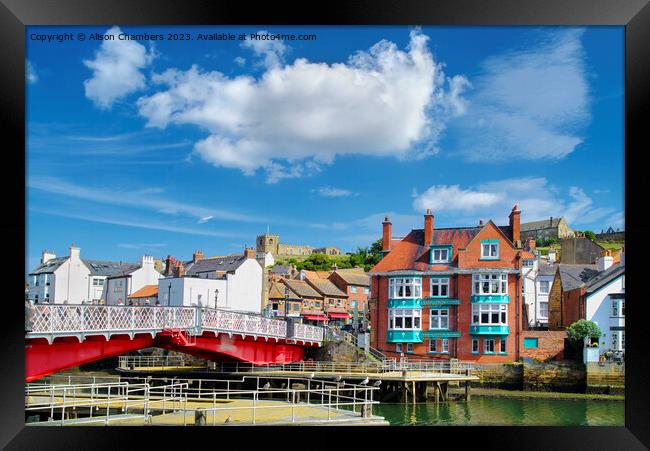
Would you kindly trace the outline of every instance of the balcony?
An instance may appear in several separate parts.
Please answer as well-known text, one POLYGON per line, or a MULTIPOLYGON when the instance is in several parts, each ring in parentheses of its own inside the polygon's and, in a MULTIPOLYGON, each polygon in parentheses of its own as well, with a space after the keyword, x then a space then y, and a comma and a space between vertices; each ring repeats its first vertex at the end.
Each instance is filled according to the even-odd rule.
POLYGON ((509 326, 501 325, 471 325, 470 328, 470 334, 475 335, 509 335, 509 326))
POLYGON ((510 301, 509 295, 473 295, 470 297, 470 301, 472 304, 477 303, 509 303, 510 301))
POLYGON ((391 343, 419 343, 423 342, 423 330, 407 330, 395 329, 393 330, 387 330, 387 335, 386 342, 391 343))

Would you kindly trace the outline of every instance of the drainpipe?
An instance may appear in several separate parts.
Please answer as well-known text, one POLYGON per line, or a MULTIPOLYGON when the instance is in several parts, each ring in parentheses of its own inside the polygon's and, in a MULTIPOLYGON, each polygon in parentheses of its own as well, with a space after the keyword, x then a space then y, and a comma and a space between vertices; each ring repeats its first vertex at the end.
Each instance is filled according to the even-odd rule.
POLYGON ((519 361, 520 349, 520 330, 521 326, 520 319, 520 310, 521 304, 520 306, 521 286, 521 272, 517 276, 517 292, 515 297, 516 317, 516 326, 515 333, 516 337, 515 348, 515 360, 519 361))

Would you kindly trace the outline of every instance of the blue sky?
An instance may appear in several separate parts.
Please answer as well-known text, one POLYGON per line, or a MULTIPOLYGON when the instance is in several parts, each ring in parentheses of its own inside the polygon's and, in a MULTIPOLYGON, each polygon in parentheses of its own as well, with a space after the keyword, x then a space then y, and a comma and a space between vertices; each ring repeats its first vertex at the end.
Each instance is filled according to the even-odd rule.
POLYGON ((211 256, 238 252, 268 229, 288 244, 333 245, 349 251, 378 239, 384 214, 391 214, 396 235, 422 226, 422 212, 432 207, 438 226, 468 226, 489 218, 504 224, 513 203, 520 202, 523 222, 564 215, 576 229, 624 228, 624 30, 619 27, 104 27, 29 27, 27 34, 27 270, 34 268, 44 248, 66 256, 71 242, 81 247, 82 257, 137 261, 143 253, 189 259, 196 248, 211 256), (316 34, 316 41, 283 40, 197 41, 198 33, 316 34), (118 33, 143 34, 189 33, 193 41, 119 40, 118 33), (31 37, 69 32, 86 34, 86 41, 42 42, 31 37), (115 35, 115 40, 89 40, 90 33, 115 35))

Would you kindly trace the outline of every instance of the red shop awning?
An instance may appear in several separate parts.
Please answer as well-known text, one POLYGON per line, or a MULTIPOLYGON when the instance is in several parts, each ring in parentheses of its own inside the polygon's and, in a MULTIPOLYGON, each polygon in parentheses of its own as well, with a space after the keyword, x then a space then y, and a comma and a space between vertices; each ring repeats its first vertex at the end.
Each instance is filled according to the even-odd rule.
POLYGON ((325 316, 313 315, 304 315, 303 318, 309 320, 322 321, 326 321, 329 319, 325 316))
POLYGON ((328 313, 329 317, 333 319, 347 319, 351 317, 351 315, 347 313, 328 313))

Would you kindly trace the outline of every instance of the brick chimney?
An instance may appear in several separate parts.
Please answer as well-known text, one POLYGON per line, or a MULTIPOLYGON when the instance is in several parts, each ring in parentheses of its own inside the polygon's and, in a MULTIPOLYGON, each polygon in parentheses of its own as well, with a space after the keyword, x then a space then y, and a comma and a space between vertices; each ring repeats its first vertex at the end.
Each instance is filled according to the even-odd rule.
POLYGON ((256 251, 252 248, 245 248, 244 253, 245 257, 251 259, 255 259, 256 257, 256 251))
POLYGON ((202 251, 201 250, 197 250, 193 255, 193 257, 192 259, 194 263, 204 259, 204 255, 202 251))
POLYGON ((520 215, 521 211, 519 209, 519 205, 518 203, 514 205, 512 210, 509 216, 510 219, 509 224, 511 228, 512 232, 512 239, 515 247, 521 247, 520 232, 520 215))
POLYGON ((176 261, 175 265, 174 274, 175 277, 184 277, 185 275, 185 269, 183 263, 180 261, 176 261))
POLYGON ((390 220, 389 216, 385 216, 385 218, 382 224, 383 225, 382 248, 382 252, 385 254, 391 251, 391 240, 392 224, 390 220))
POLYGON ((165 260, 165 267, 164 272, 163 274, 168 277, 173 275, 174 271, 174 267, 176 260, 170 255, 169 254, 165 260))
POLYGON ((434 217, 432 213, 431 209, 427 209, 426 213, 424 217, 424 246, 428 246, 432 244, 433 239, 434 223, 434 217))

